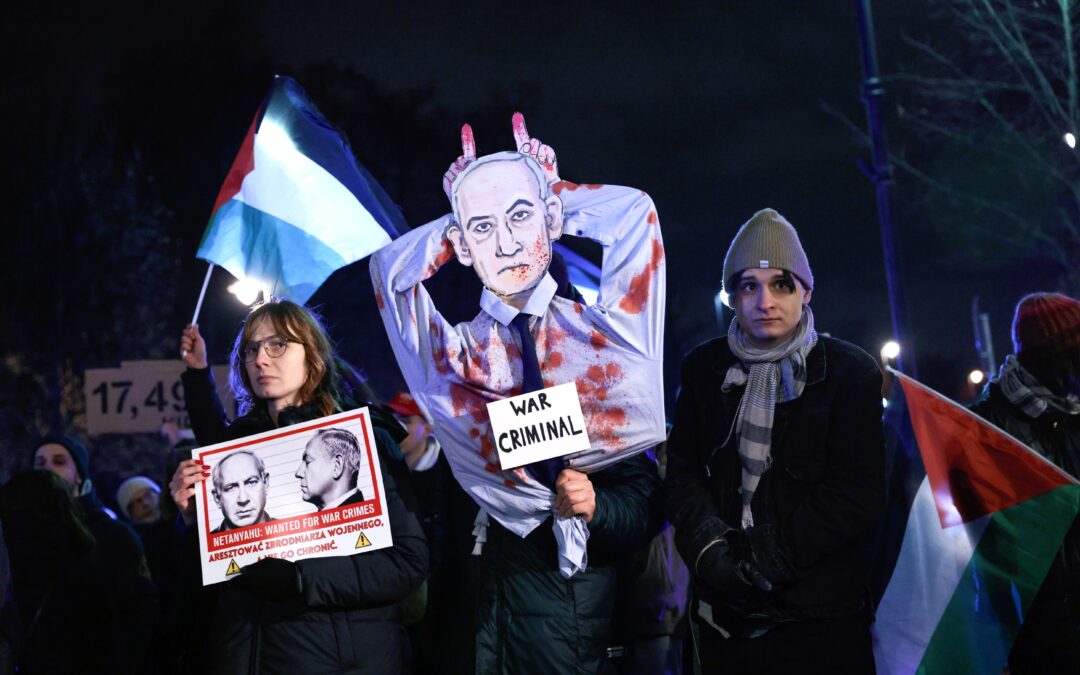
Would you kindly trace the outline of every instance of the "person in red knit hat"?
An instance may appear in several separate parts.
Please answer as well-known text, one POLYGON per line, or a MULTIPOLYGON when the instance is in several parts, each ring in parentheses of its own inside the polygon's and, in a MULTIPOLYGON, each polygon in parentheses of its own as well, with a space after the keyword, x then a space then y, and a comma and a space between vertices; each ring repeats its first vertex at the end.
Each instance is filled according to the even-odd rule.
MULTIPOLYGON (((980 397, 971 407, 972 411, 1019 439, 1075 478, 1080 478, 1080 301, 1059 293, 1033 293, 1022 298, 1017 305, 1012 328, 1014 353, 1006 357, 997 377, 986 386, 980 397)), ((1080 672, 1080 518, 1073 524, 1041 588, 1029 610, 1009 656, 1009 670, 1014 675, 1029 673, 1080 672)))

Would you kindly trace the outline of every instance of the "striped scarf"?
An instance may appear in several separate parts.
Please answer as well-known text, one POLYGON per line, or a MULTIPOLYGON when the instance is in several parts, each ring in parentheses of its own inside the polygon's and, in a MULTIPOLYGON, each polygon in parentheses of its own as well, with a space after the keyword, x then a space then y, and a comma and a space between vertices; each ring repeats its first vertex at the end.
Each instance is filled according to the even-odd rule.
POLYGON ((1080 401, 1074 393, 1064 397, 1056 395, 1037 381, 1033 375, 1021 366, 1015 355, 1009 354, 999 370, 999 385, 1006 398, 1014 405, 1022 410, 1028 417, 1037 418, 1051 408, 1068 415, 1080 414, 1080 401))
POLYGON ((776 404, 798 398, 802 393, 806 380, 806 357, 816 344, 819 337, 814 328, 813 314, 808 306, 804 306, 799 324, 786 341, 773 347, 764 349, 751 346, 747 335, 739 329, 736 319, 731 322, 728 334, 728 345, 739 361, 728 369, 722 388, 725 392, 735 387, 746 385, 728 437, 735 431, 741 463, 742 529, 753 527, 751 502, 760 479, 771 463, 771 438, 776 404))

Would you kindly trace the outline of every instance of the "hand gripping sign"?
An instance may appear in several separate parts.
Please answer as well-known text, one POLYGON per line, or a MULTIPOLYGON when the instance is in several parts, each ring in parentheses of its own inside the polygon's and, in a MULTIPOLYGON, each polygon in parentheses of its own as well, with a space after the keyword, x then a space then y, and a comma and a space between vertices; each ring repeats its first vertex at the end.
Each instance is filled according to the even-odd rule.
POLYGON ((350 555, 392 546, 379 459, 367 408, 193 450, 192 457, 211 467, 211 476, 196 492, 197 517, 204 586, 228 580, 245 566, 269 556, 295 561, 307 558, 350 555))

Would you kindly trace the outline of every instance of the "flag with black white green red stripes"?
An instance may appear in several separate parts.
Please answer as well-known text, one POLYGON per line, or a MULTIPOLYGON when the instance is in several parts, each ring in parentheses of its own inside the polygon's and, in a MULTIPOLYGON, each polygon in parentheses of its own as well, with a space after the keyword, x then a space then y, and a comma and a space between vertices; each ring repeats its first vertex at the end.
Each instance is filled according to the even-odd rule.
POLYGON ((892 572, 879 603, 874 628, 874 646, 878 672, 887 675, 906 673, 1000 673, 1027 611, 1080 507, 1080 483, 1030 448, 960 406, 903 374, 891 371, 895 381, 884 420, 899 460, 894 466, 908 476, 894 476, 893 487, 911 486, 906 520, 892 572))

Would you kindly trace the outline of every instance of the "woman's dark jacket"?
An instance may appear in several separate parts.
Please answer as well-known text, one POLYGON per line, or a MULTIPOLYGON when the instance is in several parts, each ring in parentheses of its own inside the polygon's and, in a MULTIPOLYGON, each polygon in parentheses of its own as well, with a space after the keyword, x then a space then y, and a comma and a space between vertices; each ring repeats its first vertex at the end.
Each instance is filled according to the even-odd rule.
MULTIPOLYGON (((1062 546, 1028 611, 1009 658, 1010 669, 1017 674, 1041 672, 1080 672, 1080 518, 1076 518, 1066 536, 1062 546)), ((1030 418, 1006 398, 997 382, 993 381, 985 387, 980 397, 970 408, 975 413, 1034 449, 1075 478, 1080 478, 1080 415, 1068 415, 1049 409, 1037 418, 1030 418)))
POLYGON ((596 509, 589 527, 588 568, 566 580, 558 570, 557 547, 550 520, 541 524, 524 539, 508 531, 492 519, 482 553, 473 571, 479 590, 475 615, 475 662, 471 668, 447 671, 489 674, 556 673, 562 675, 613 672, 613 663, 607 659, 608 648, 627 645, 629 634, 620 633, 618 603, 622 595, 629 605, 634 591, 631 584, 619 588, 618 582, 634 551, 648 543, 662 523, 659 479, 653 461, 644 452, 589 476, 596 494, 596 509))
MULTIPOLYGON (((771 442, 771 465, 762 476, 751 505, 756 529, 771 530, 775 536, 754 541, 756 555, 789 560, 793 576, 769 593, 716 592, 696 578, 699 595, 712 605, 714 621, 734 632, 741 632, 750 614, 769 623, 823 619, 864 613, 869 617, 868 589, 873 560, 875 527, 884 508, 885 466, 881 394, 882 378, 876 362, 858 347, 823 335, 807 357, 807 381, 801 397, 776 405, 771 442)), ((741 469, 735 432, 729 435, 744 387, 720 390, 729 367, 737 362, 723 337, 697 346, 684 360, 674 425, 668 442, 668 462, 665 486, 668 519, 675 525, 677 547, 694 575, 696 562, 705 547, 694 533, 706 520, 718 518, 738 530, 741 517, 741 469)))
MULTIPOLYGON (((392 547, 356 555, 303 560, 296 563, 302 595, 283 601, 265 600, 249 590, 231 587, 232 581, 205 588, 212 596, 213 614, 197 649, 212 672, 235 674, 308 673, 401 673, 409 660, 409 646, 402 620, 404 599, 423 582, 428 570, 427 548, 422 531, 411 507, 406 468, 390 432, 403 433, 395 421, 386 419, 373 407, 372 420, 382 468, 387 512, 394 542, 392 547)), ((267 414, 252 412, 227 425, 209 370, 188 369, 183 376, 188 411, 198 440, 203 445, 231 440, 276 428, 267 414)), ((279 416, 282 426, 317 418, 319 414, 302 406, 283 410, 279 416)))

